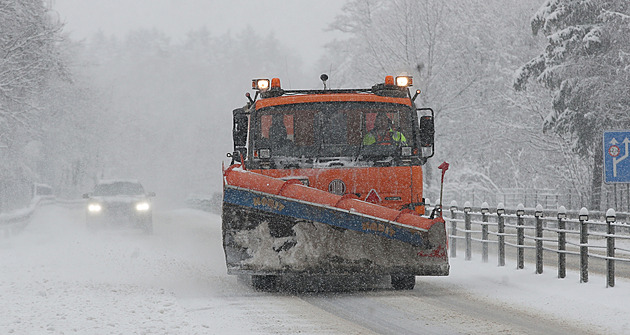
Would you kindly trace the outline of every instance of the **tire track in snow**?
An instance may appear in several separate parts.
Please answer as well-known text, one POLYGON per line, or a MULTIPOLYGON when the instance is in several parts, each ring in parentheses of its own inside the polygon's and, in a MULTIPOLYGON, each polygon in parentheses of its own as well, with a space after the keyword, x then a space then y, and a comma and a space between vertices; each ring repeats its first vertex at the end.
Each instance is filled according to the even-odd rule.
POLYGON ((381 334, 535 334, 548 335, 579 334, 597 334, 596 329, 553 319, 493 302, 477 299, 456 288, 447 288, 439 285, 424 283, 418 278, 416 288, 411 291, 384 291, 302 297, 302 299, 324 310, 381 334))

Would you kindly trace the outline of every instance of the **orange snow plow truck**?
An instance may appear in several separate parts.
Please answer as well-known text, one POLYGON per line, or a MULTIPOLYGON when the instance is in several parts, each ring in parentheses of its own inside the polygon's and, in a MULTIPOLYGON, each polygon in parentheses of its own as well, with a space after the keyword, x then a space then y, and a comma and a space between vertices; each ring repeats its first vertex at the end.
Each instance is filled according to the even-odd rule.
POLYGON ((390 276, 393 289, 413 289, 416 276, 446 276, 449 272, 445 223, 441 215, 441 206, 437 206, 430 215, 425 215, 422 169, 425 163, 434 153, 434 112, 429 108, 416 108, 414 101, 420 92, 410 93, 412 78, 407 76, 387 76, 384 83, 365 89, 326 89, 327 76, 322 74, 323 90, 283 90, 278 78, 253 80, 254 98, 247 92, 248 104, 233 111, 233 131, 234 151, 227 156, 232 158, 231 166, 223 170, 224 188, 222 214, 223 245, 229 274, 250 275, 253 286, 262 289, 274 289, 283 275, 352 276, 390 276))

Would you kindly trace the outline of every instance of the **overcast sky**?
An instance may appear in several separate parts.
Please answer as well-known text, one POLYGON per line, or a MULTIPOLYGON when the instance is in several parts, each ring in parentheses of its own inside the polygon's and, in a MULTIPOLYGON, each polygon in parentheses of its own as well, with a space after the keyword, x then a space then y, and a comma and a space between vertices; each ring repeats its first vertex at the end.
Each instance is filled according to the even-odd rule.
POLYGON ((65 29, 74 40, 88 37, 100 29, 107 35, 124 36, 127 31, 140 28, 156 28, 171 36, 175 43, 189 31, 205 26, 214 34, 221 34, 230 31, 237 33, 248 25, 257 29, 265 35, 271 32, 284 44, 294 48, 303 58, 305 65, 309 66, 322 55, 323 45, 334 38, 339 37, 339 33, 323 31, 341 11, 344 0, 264 0, 259 1, 243 0, 53 0, 53 8, 57 11, 62 22, 66 23, 65 29))

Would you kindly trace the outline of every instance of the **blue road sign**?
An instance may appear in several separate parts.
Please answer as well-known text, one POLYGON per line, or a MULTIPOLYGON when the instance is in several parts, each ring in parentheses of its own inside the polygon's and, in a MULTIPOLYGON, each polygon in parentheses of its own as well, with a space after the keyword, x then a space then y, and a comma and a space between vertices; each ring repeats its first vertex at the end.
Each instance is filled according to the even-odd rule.
POLYGON ((604 132, 603 138, 604 152, 604 169, 605 183, 630 183, 630 158, 629 154, 630 134, 630 130, 623 131, 610 131, 604 132))

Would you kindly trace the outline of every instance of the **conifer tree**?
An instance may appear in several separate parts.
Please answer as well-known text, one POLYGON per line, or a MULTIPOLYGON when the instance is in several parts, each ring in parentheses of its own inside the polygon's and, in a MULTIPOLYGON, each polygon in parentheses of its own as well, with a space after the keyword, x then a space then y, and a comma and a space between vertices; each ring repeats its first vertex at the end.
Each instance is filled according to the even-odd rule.
POLYGON ((630 88, 630 44, 628 43, 630 27, 630 6, 626 1, 616 0, 547 0, 530 21, 534 36, 542 32, 547 39, 548 43, 543 53, 529 61, 518 70, 514 84, 515 90, 525 90, 529 81, 534 80, 553 93, 554 97, 551 111, 544 120, 543 130, 574 137, 571 149, 592 165, 591 198, 590 207, 596 210, 600 208, 602 177, 603 172, 602 133, 606 129, 630 126, 630 116, 628 109, 630 102, 627 93, 630 88))

